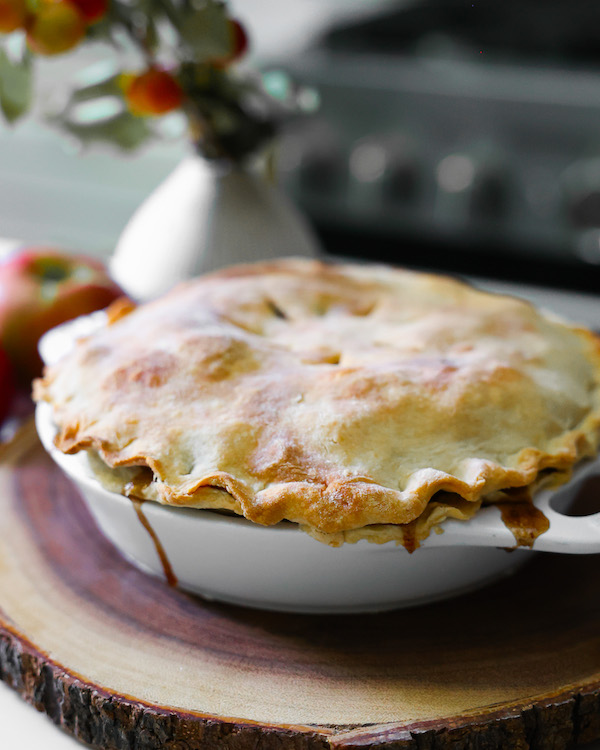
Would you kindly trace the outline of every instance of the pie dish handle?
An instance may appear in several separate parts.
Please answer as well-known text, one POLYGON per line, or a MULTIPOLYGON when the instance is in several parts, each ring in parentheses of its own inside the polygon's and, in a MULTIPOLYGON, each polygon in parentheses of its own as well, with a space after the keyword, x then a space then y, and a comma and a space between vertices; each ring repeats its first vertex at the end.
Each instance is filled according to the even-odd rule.
MULTIPOLYGON (((560 488, 543 490, 535 496, 534 504, 550 522, 550 527, 534 539, 532 550, 576 554, 600 553, 600 511, 592 512, 587 515, 569 515, 570 510, 576 502, 584 485, 595 477, 598 479, 598 489, 600 493, 600 457, 584 463, 576 468, 570 481, 560 488)), ((490 505, 479 510, 477 514, 467 522, 451 519, 446 520, 440 529, 442 533, 430 535, 421 546, 439 547, 448 546, 474 546, 494 547, 510 549, 516 547, 516 539, 509 527, 502 521, 500 509, 495 505, 490 505)), ((595 506, 600 509, 600 501, 595 506)))
POLYGON ((599 509, 595 512, 576 514, 571 513, 570 509, 577 500, 584 485, 595 479, 597 483, 597 492, 600 493, 600 457, 586 464, 576 471, 572 480, 559 490, 548 490, 541 492, 534 502, 550 522, 550 529, 538 538, 534 544, 534 550, 582 554, 600 553, 600 500, 595 498, 594 506, 599 509))

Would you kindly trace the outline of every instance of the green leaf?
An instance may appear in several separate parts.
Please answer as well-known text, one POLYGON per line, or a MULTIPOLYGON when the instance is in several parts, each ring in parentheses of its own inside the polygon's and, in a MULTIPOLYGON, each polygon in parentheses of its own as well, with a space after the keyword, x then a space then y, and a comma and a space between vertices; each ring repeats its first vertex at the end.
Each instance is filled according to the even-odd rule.
POLYGON ((102 61, 86 68, 79 72, 77 76, 73 81, 69 94, 69 100, 67 106, 88 100, 106 96, 122 96, 121 83, 121 72, 116 63, 112 61, 102 61))
POLYGON ((10 56, 5 49, 0 48, 0 108, 6 119, 10 123, 14 122, 27 112, 32 103, 33 81, 31 56, 26 50, 17 58, 10 56))
POLYGON ((151 138, 155 137, 153 132, 144 118, 140 118, 133 115, 126 110, 118 107, 118 100, 112 100, 112 105, 108 98, 105 100, 99 99, 96 103, 87 101, 84 112, 79 107, 75 107, 50 119, 50 123, 58 127, 64 132, 70 133, 84 146, 96 142, 109 143, 125 150, 134 150, 151 138), (109 109, 113 106, 112 113, 109 109))

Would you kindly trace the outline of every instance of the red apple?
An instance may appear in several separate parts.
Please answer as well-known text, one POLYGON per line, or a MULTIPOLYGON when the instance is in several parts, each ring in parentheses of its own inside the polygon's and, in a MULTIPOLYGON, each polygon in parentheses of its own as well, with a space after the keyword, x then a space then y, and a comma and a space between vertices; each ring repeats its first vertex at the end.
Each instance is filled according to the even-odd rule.
POLYGON ((19 382, 29 384, 32 379, 41 373, 42 363, 37 348, 38 340, 47 330, 68 320, 105 307, 124 293, 109 276, 103 264, 97 260, 84 256, 72 255, 54 248, 34 247, 23 249, 11 255, 0 264, 0 343, 10 358, 19 382))
POLYGON ((6 353, 0 347, 0 425, 4 421, 10 410, 15 394, 15 390, 14 377, 11 364, 6 353))

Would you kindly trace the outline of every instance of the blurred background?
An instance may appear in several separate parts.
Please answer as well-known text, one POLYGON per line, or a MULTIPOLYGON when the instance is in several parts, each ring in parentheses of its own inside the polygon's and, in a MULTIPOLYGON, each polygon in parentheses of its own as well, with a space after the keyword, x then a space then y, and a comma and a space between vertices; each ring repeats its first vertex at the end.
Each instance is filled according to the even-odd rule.
MULTIPOLYGON (((319 93, 318 113, 291 124, 281 141, 278 162, 279 180, 312 219, 329 253, 596 292, 600 276, 600 2, 557 0, 403 0, 236 0, 230 4, 249 29, 253 43, 251 60, 265 69, 284 69, 319 93)), ((31 117, 16 127, 0 126, 0 236, 54 244, 107 257, 132 212, 175 166, 189 147, 184 139, 173 139, 124 157, 109 147, 84 150, 31 117)), ((93 59, 94 51, 84 50, 40 67, 40 87, 51 92, 79 67, 93 59)))

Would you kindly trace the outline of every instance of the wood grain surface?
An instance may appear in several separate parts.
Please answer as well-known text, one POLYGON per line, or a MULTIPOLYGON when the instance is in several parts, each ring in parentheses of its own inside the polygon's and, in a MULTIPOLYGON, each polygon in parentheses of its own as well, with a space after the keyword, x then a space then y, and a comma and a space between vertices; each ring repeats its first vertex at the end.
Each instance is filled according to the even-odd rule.
POLYGON ((0 676, 26 699, 83 742, 102 749, 253 750, 384 748, 426 750, 503 748, 557 750, 600 738, 600 556, 536 555, 517 575, 480 591, 445 602, 386 614, 355 616, 306 616, 268 613, 211 603, 185 594, 135 569, 101 536, 76 491, 38 446, 29 428, 0 455, 0 676))

